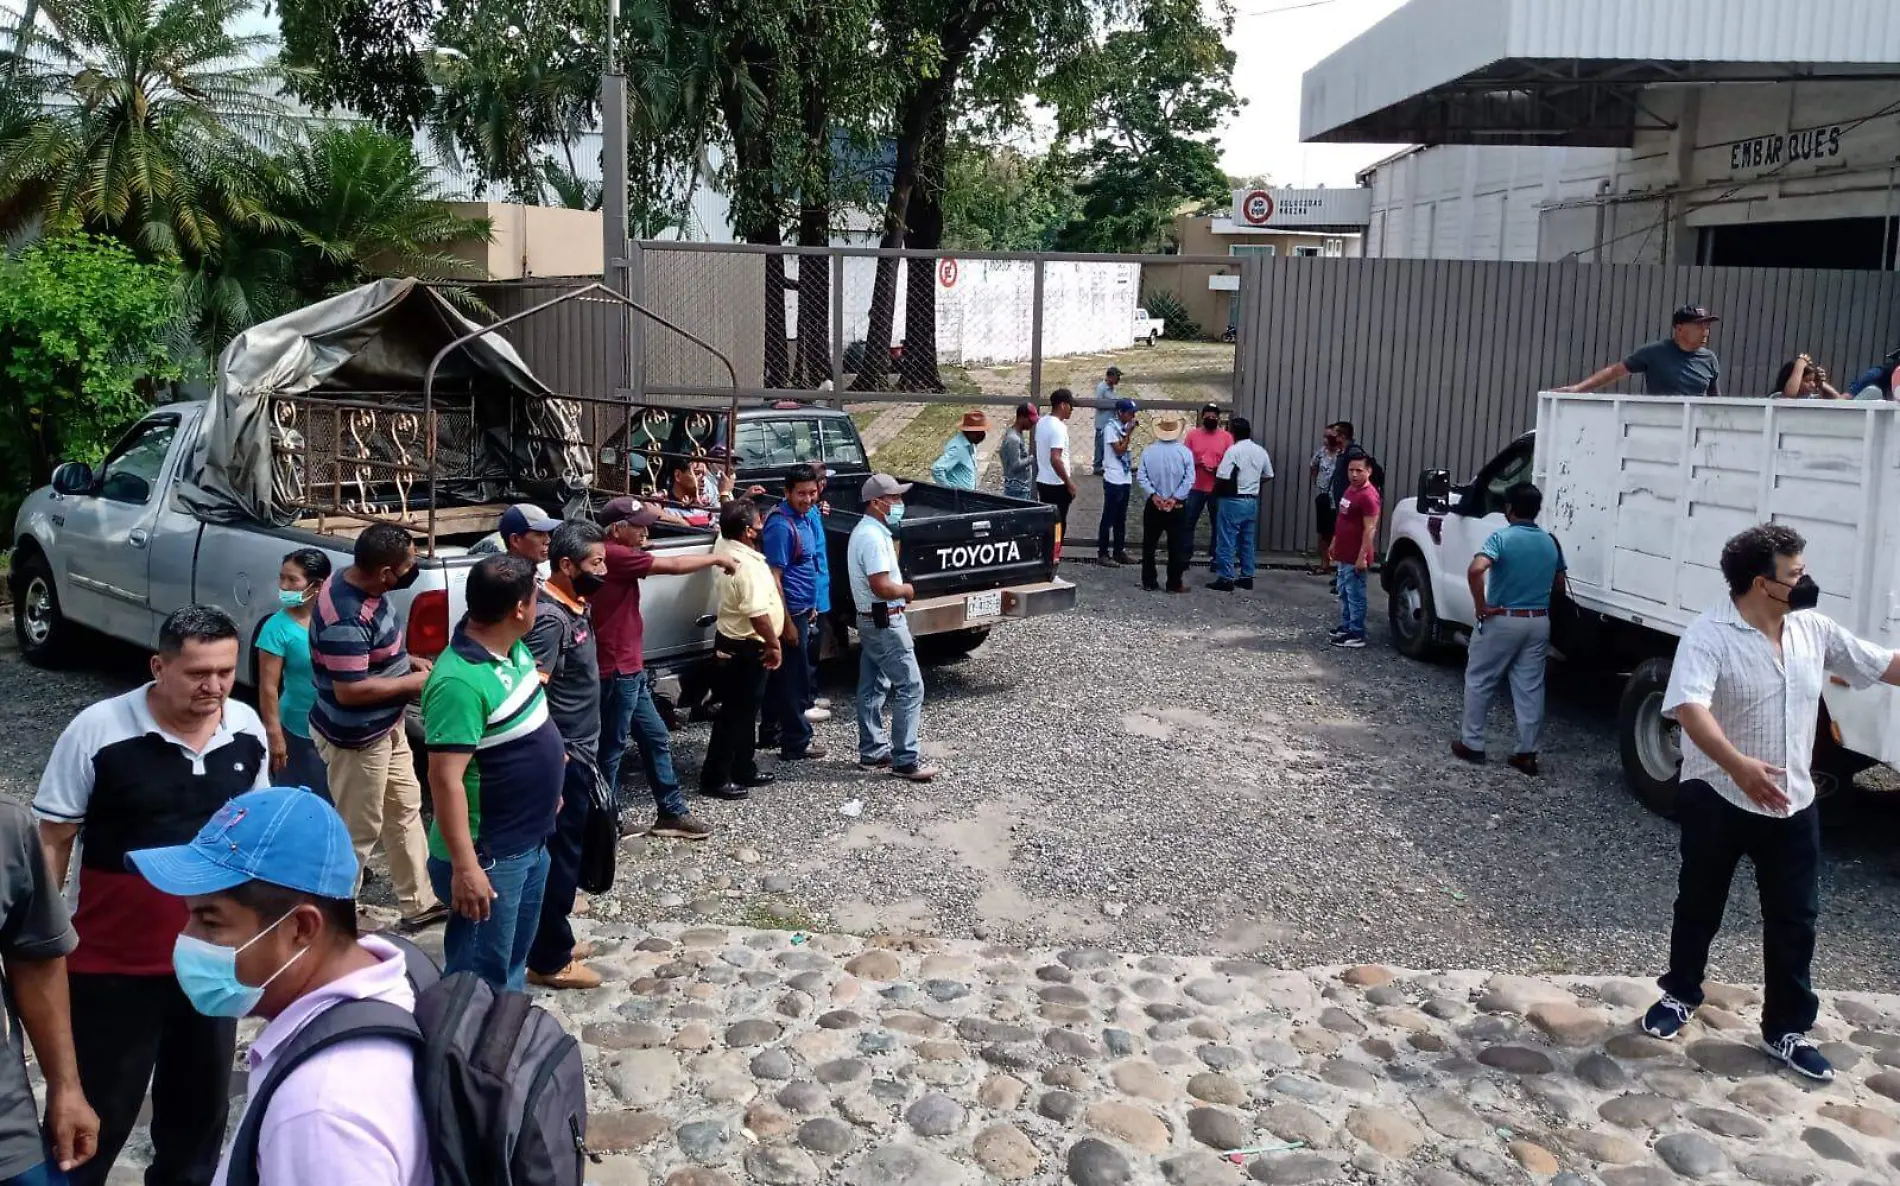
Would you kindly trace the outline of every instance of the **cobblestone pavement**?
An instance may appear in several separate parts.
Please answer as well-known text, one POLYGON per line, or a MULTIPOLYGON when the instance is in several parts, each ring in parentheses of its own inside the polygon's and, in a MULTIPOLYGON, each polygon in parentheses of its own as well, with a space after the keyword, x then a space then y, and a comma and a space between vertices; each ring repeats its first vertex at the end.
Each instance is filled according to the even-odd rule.
POLYGON ((1709 1005, 1673 1044, 1636 1034, 1632 1019, 1655 995, 1648 983, 1611 979, 1537 979, 1464 972, 1422 974, 1375 966, 1285 972, 1247 959, 1123 955, 1096 948, 1025 949, 912 937, 859 937, 715 927, 628 928, 583 923, 610 983, 594 992, 534 995, 582 1039, 590 1077, 589 1144, 605 1155, 587 1174, 599 1186, 731 1186, 735 1183, 948 1186, 998 1182, 1203 1185, 1322 1182, 1648 1186, 1699 1180, 1780 1185, 1895 1181, 1900 1158, 1900 997, 1829 995, 1817 1033, 1842 1073, 1833 1085, 1809 1085, 1752 1048, 1759 997, 1749 989, 1711 985, 1709 1005), (1286 1144, 1299 1147, 1225 1159, 1227 1151, 1286 1144))

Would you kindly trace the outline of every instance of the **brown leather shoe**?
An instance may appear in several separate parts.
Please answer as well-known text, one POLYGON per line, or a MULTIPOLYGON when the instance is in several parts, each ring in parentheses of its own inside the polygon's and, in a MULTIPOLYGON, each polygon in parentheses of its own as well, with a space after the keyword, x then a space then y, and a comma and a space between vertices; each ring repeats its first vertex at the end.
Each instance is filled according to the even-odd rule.
POLYGON ((1540 774, 1536 753, 1517 753, 1510 755, 1507 759, 1508 764, 1527 776, 1535 777, 1540 774))
POLYGON ((529 984, 557 990, 588 990, 600 987, 605 981, 599 973, 577 960, 572 959, 560 972, 546 975, 529 971, 526 977, 529 984))
POLYGON ((1463 761, 1474 764, 1484 764, 1486 760, 1486 754, 1482 751, 1472 749, 1457 739, 1451 742, 1451 751, 1455 757, 1463 761))

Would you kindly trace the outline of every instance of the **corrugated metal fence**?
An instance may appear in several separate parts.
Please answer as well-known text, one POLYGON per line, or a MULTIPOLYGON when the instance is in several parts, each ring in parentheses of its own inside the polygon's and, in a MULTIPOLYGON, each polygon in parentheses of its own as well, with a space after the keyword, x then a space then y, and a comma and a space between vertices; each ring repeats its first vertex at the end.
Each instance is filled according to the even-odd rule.
POLYGON ((1281 474, 1262 505, 1262 551, 1310 549, 1316 541, 1307 466, 1326 422, 1349 420, 1386 469, 1388 505, 1414 493, 1419 470, 1444 467, 1462 481, 1512 438, 1535 425, 1537 391, 1579 380, 1643 343, 1668 335, 1671 311, 1684 304, 1702 304, 1723 317, 1712 343, 1722 362, 1723 395, 1765 395, 1783 361, 1806 351, 1842 386, 1900 341, 1900 273, 1406 260, 1255 259, 1245 261, 1235 409, 1250 417, 1281 474))

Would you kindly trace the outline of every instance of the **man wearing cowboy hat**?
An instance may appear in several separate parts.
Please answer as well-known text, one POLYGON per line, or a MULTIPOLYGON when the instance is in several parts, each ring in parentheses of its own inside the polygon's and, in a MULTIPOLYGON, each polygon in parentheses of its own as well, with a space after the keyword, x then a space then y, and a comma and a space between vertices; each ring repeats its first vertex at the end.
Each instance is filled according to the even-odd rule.
POLYGON ((986 437, 989 426, 986 415, 981 409, 963 413, 958 435, 952 437, 931 469, 932 479, 938 485, 974 491, 977 483, 976 449, 986 437))
POLYGON ((1133 563, 1125 549, 1126 513, 1132 486, 1132 438, 1135 427, 1137 404, 1133 399, 1121 398, 1115 403, 1115 416, 1103 431, 1103 461, 1099 469, 1103 479, 1103 507, 1097 537, 1099 562, 1106 566, 1133 563))
POLYGON ((1156 549, 1165 533, 1168 550, 1168 590, 1172 593, 1187 593, 1184 578, 1189 558, 1189 538, 1187 532, 1187 500, 1195 482, 1194 456, 1182 441, 1186 420, 1176 412, 1163 412, 1154 421, 1154 442, 1144 448, 1134 477, 1148 496, 1143 510, 1142 587, 1152 592, 1161 589, 1156 570, 1156 549))

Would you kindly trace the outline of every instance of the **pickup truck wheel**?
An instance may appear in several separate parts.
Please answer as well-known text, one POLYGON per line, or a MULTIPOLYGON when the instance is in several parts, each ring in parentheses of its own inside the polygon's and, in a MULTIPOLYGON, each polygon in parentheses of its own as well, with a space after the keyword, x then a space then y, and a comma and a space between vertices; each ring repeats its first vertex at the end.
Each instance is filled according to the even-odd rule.
POLYGON ((978 627, 967 629, 923 636, 914 641, 919 662, 929 664, 938 664, 956 662, 966 657, 985 641, 990 633, 990 627, 978 627))
POLYGON ((76 627, 63 616, 53 575, 43 556, 34 556, 23 561, 20 570, 15 576, 16 600, 14 619, 16 639, 24 657, 36 666, 51 667, 63 662, 76 627))
POLYGON ((1646 660, 1636 668, 1625 685, 1619 708, 1619 735, 1621 759, 1626 785, 1633 795, 1647 807, 1666 818, 1675 818, 1681 758, 1679 726, 1662 715, 1662 705, 1672 665, 1670 658, 1659 657, 1646 660))
POLYGON ((1152 348, 1156 346, 1159 337, 1158 332, 1151 329, 1147 337, 1147 345, 1152 348))
POLYGON ((1417 660, 1430 660, 1438 650, 1438 625, 1429 574, 1423 561, 1415 556, 1408 556, 1399 562, 1392 574, 1388 600, 1389 624, 1396 648, 1405 656, 1417 660))

